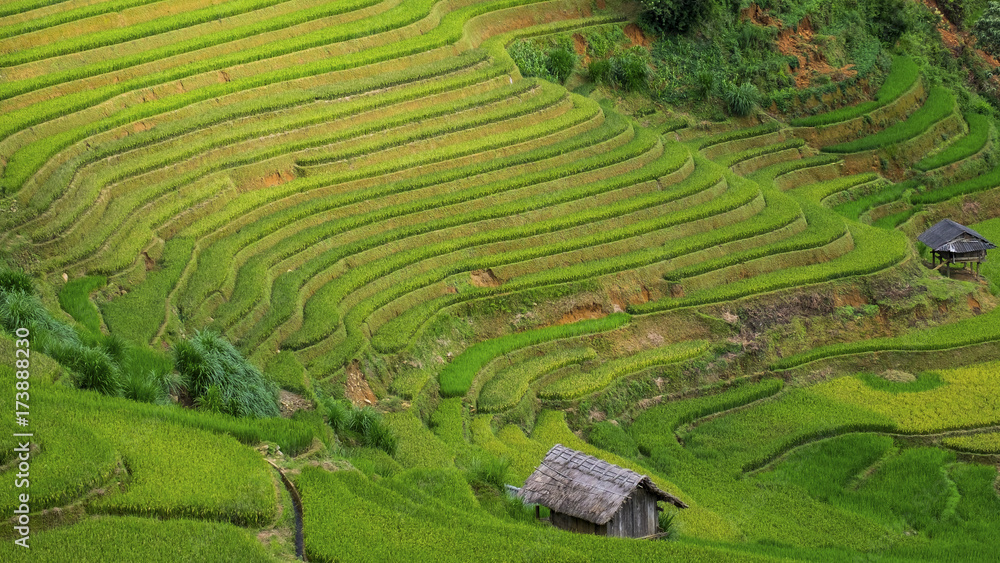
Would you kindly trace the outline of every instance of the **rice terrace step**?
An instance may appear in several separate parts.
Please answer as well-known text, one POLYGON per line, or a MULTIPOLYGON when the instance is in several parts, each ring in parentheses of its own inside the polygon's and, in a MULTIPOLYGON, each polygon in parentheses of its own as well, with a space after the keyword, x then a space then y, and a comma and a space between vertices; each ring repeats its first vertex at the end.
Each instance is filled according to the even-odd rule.
POLYGON ((693 0, 11 0, 0 7, 0 369, 9 413, 1 417, 1 561, 547 561, 995 561, 1000 549, 1000 276, 994 244, 1000 241, 1000 1, 859 0, 852 3, 693 0))

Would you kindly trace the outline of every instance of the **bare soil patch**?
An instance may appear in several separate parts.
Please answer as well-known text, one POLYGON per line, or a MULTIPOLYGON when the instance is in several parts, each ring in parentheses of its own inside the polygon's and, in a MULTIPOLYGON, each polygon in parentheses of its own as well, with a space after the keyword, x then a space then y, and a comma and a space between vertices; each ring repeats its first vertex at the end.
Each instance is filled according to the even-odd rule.
POLYGON ((502 283, 492 270, 493 269, 488 268, 483 270, 475 270, 470 273, 470 283, 475 286, 480 287, 499 287, 502 283))
POLYGON ((282 416, 287 418, 299 410, 313 410, 314 407, 311 401, 300 395, 284 390, 280 390, 279 395, 279 408, 282 416))
POLYGON ((600 304, 596 303, 580 305, 575 306, 568 312, 563 315, 554 325, 560 325, 567 324, 581 320, 602 318, 607 315, 600 304))
MULTIPOLYGON (((829 76, 831 81, 836 82, 855 76, 857 72, 849 64, 839 68, 830 65, 820 45, 814 42, 814 30, 808 15, 794 28, 788 27, 780 30, 776 41, 779 52, 786 56, 795 56, 798 61, 798 68, 790 69, 791 73, 795 78, 797 88, 808 88, 813 81, 823 76, 829 76)), ((780 21, 778 27, 781 28, 780 21)))
POLYGON ((891 382, 902 383, 906 383, 915 381, 916 377, 910 373, 898 370, 887 370, 879 375, 881 377, 891 382))
POLYGON ((365 375, 360 368, 360 364, 357 360, 353 360, 346 368, 347 380, 345 388, 345 396, 357 406, 374 405, 377 403, 377 398, 372 391, 368 383, 365 375))
POLYGON ((846 306, 859 307, 869 304, 858 288, 853 288, 853 290, 844 294, 834 294, 834 303, 836 307, 846 306))
POLYGON ((632 46, 650 47, 652 44, 652 39, 646 36, 640 28, 635 23, 630 23, 624 28, 624 32, 631 42, 632 46))
POLYGON ((981 305, 979 301, 975 299, 972 295, 968 295, 968 305, 970 309, 974 314, 978 315, 982 313, 981 305))

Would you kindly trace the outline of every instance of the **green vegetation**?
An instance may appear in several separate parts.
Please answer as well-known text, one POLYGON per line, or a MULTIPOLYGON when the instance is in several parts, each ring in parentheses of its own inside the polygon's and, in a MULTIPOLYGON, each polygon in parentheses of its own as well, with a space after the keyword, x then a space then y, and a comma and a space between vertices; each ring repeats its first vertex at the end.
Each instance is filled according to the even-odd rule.
POLYGON ((78 322, 95 334, 100 334, 101 316, 96 307, 90 299, 90 294, 96 290, 104 287, 107 283, 107 278, 102 276, 89 276, 73 280, 67 283, 59 293, 60 306, 78 322))
POLYGON ((987 314, 944 325, 910 332, 897 337, 876 338, 858 342, 822 346, 804 353, 781 359, 772 365, 772 369, 782 370, 825 358, 843 355, 892 350, 904 350, 922 351, 950 349, 1000 339, 1000 327, 996 327, 995 315, 987 314))
POLYGON ((948 437, 941 440, 944 446, 963 451, 986 454, 995 454, 1000 452, 1000 433, 992 432, 962 436, 948 437))
POLYGON ((933 87, 930 92, 924 104, 904 121, 895 124, 880 132, 849 142, 826 147, 822 150, 837 153, 848 153, 881 148, 911 139, 926 131, 936 123, 953 113, 955 109, 955 98, 949 89, 941 87, 933 87))
POLYGON ((359 408, 343 401, 327 400, 325 404, 328 425, 344 438, 355 440, 362 446, 382 450, 391 456, 396 453, 398 442, 397 437, 383 418, 382 414, 370 406, 359 408))
MULTIPOLYGON (((996 450, 997 267, 984 262, 990 286, 925 271, 912 239, 924 224, 949 216, 998 239, 994 77, 975 49, 951 50, 940 40, 947 23, 922 3, 886 0, 733 3, 650 0, 638 8, 603 2, 376 0, 16 0, 0 8, 0 191, 0 352, 10 360, 0 371, 20 414, 0 420, 0 430, 30 432, 32 542, 38 560, 291 560, 294 504, 272 462, 302 495, 305 553, 311 560, 810 561, 995 560, 1000 509, 994 469, 959 461, 996 450), (522 484, 556 442, 639 472, 689 505, 660 519, 669 541, 628 541, 562 532, 544 524, 505 486, 522 484)), ((961 32, 990 17, 986 1, 939 0, 938 8, 961 32)), ((0 444, 0 477, 15 480, 22 449, 0 444)), ((4 506, 20 506, 17 488, 0 495, 4 506)))
POLYGON ((650 367, 685 360, 699 355, 707 349, 708 343, 704 341, 691 341, 637 353, 625 358, 610 361, 588 373, 572 374, 549 385, 539 392, 539 396, 546 399, 573 399, 605 388, 615 379, 629 375, 650 367))
POLYGON ((910 90, 920 77, 919 68, 908 56, 895 56, 892 60, 892 68, 878 92, 875 100, 817 115, 792 120, 791 125, 799 127, 814 127, 832 124, 860 117, 887 105, 901 97, 904 93, 910 90))
MULTIPOLYGON (((160 520, 128 516, 92 518, 72 526, 65 526, 33 533, 30 545, 33 560, 45 563, 65 561, 66 553, 72 553, 75 561, 91 563, 112 560, 122 561, 139 560, 155 563, 169 563, 188 558, 193 552, 208 560, 220 561, 236 559, 250 563, 273 561, 262 544, 249 532, 231 524, 196 521, 185 519, 160 520)), ((13 559, 22 548, 9 541, 0 546, 0 551, 13 559)))
POLYGON ((942 151, 926 158, 915 164, 914 168, 924 171, 931 170, 954 163, 979 153, 989 140, 990 128, 990 120, 987 116, 976 113, 966 113, 962 115, 969 126, 969 132, 942 151))
POLYGON ((852 201, 838 205, 833 209, 843 216, 856 221, 860 220, 862 214, 876 207, 899 200, 909 191, 917 189, 921 184, 919 180, 908 180, 900 183, 888 185, 873 193, 858 198, 852 201))
POLYGON ((466 393, 479 370, 489 362, 505 354, 527 347, 558 339, 563 339, 613 330, 628 324, 630 317, 624 313, 616 313, 600 319, 590 320, 538 329, 508 335, 475 344, 457 357, 442 371, 439 377, 442 395, 446 397, 462 396, 466 393))
POLYGON ((263 418, 278 415, 277 388, 273 383, 265 379, 258 368, 249 363, 234 347, 217 333, 207 330, 196 333, 191 339, 177 342, 173 351, 176 368, 183 378, 185 386, 198 406, 205 410, 240 416, 263 418))
POLYGON ((985 10, 975 24, 972 30, 978 41, 977 45, 986 50, 994 54, 1000 53, 1000 2, 990 1, 985 10))
POLYGON ((591 348, 582 348, 563 351, 550 354, 503 369, 486 383, 480 393, 477 403, 478 411, 487 413, 507 410, 517 405, 528 390, 531 384, 545 375, 561 368, 597 358, 597 353, 591 348))
POLYGON ((941 202, 962 195, 970 194, 1000 186, 1000 170, 994 170, 964 181, 953 183, 937 189, 929 190, 911 197, 911 202, 915 204, 929 204, 941 202))

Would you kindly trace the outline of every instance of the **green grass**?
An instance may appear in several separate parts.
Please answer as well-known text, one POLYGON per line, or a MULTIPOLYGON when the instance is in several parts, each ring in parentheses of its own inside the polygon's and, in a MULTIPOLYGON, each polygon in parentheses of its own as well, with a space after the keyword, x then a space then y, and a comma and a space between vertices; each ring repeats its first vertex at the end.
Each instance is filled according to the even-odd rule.
POLYGON ((91 293, 107 285, 107 278, 103 276, 86 276, 68 281, 59 294, 59 300, 61 308, 68 313, 79 323, 95 334, 99 334, 101 329, 101 314, 90 298, 91 293))
POLYGON ((914 331, 895 337, 874 338, 856 342, 822 346, 809 351, 779 360, 771 365, 772 369, 783 370, 817 360, 838 356, 883 351, 924 351, 943 350, 992 341, 1000 340, 1000 324, 997 320, 999 315, 992 312, 952 323, 914 331))
MULTIPOLYGON (((523 4, 525 0, 502 0, 492 3, 469 6, 446 14, 439 25, 427 33, 365 51, 275 70, 221 84, 216 84, 131 107, 101 120, 70 129, 23 147, 11 156, 1 186, 3 193, 13 193, 19 190, 26 180, 58 152, 87 137, 127 124, 189 106, 196 103, 244 90, 335 71, 351 69, 454 43, 462 37, 464 23, 470 18, 494 11, 523 4)), ((224 61, 231 64, 294 52, 300 49, 370 35, 414 22, 426 16, 433 4, 432 0, 422 0, 395 7, 378 18, 326 30, 317 38, 295 38, 274 43, 265 51, 258 50, 195 63, 111 85, 58 98, 41 106, 33 106, 11 112, 0 132, 0 137, 6 137, 16 132, 63 115, 88 108, 122 93, 172 80, 183 78, 224 61)))
POLYGON ((950 89, 943 87, 933 87, 930 92, 924 104, 904 121, 896 123, 877 133, 863 137, 854 141, 823 147, 823 151, 835 153, 850 153, 883 148, 895 144, 914 138, 928 130, 936 123, 952 114, 955 110, 955 100, 954 95, 950 89))
MULTIPOLYGON (((103 2, 96 4, 63 11, 46 16, 34 18, 18 24, 0 27, 0 38, 11 37, 99 15, 159 2, 163 0, 118 0, 103 2)), ((9 7, 0 11, 0 17, 21 13, 49 4, 58 3, 66 0, 44 0, 40 2, 10 2, 15 6, 24 6, 20 12, 17 8, 9 7)))
POLYGON ((829 154, 819 154, 814 156, 785 161, 766 167, 752 173, 749 177, 754 180, 765 185, 771 185, 777 177, 802 169, 821 166, 834 163, 840 161, 841 157, 829 154))
POLYGON ((637 305, 629 305, 629 312, 636 314, 645 314, 710 303, 728 301, 781 289, 823 282, 841 278, 873 273, 896 264, 903 260, 908 252, 907 241, 900 233, 887 237, 883 231, 862 224, 855 224, 848 227, 855 243, 855 249, 828 262, 788 268, 721 286, 701 290, 681 298, 666 298, 637 305))
POLYGON ((514 407, 519 403, 533 382, 550 373, 561 368, 594 359, 597 355, 593 349, 584 348, 560 351, 510 366, 500 371, 483 386, 477 402, 478 412, 486 413, 503 411, 514 407))
MULTIPOLYGON (((111 333, 138 343, 147 344, 153 339, 165 319, 167 296, 176 285, 193 251, 194 240, 185 238, 175 238, 168 241, 163 251, 162 264, 159 269, 148 271, 146 281, 130 292, 105 303, 102 307, 106 323, 111 333)), ((187 314, 181 310, 181 315, 187 314)))
POLYGON ((477 373, 489 362, 505 354, 530 346, 554 340, 574 337, 617 329, 629 323, 631 317, 624 313, 616 313, 600 319, 586 320, 564 325, 560 325, 511 334, 477 343, 464 351, 442 370, 439 376, 442 396, 453 397, 465 395, 477 373))
POLYGON ((947 185, 942 187, 911 196, 911 202, 915 204, 929 204, 938 203, 952 198, 995 188, 1000 186, 1000 169, 994 169, 979 176, 963 181, 947 185))
MULTIPOLYGON (((124 517, 90 517, 80 523, 46 530, 32 530, 29 542, 32 561, 43 563, 64 563, 68 554, 72 554, 73 561, 81 563, 99 563, 109 561, 141 561, 151 563, 175 563, 179 561, 225 561, 253 563, 271 562, 273 558, 251 532, 230 524, 197 521, 186 519, 161 520, 128 516, 124 517)), ((0 544, 0 557, 12 561, 23 558, 23 549, 9 540, 0 544)))
POLYGON ((716 161, 725 166, 734 166, 742 162, 755 158, 789 149, 799 148, 805 145, 805 141, 801 139, 790 139, 780 143, 748 149, 737 153, 719 157, 716 161))
MULTIPOLYGON (((155 19, 151 21, 116 29, 111 29, 83 35, 78 35, 48 44, 22 50, 0 57, 0 68, 20 65, 30 62, 130 41, 232 16, 265 8, 288 0, 235 0, 223 4, 155 19)), ((119 11, 137 2, 118 2, 119 6, 110 7, 110 11, 119 11)))
POLYGON ((727 558, 727 552, 712 548, 665 542, 611 541, 593 536, 568 534, 549 528, 497 518, 481 510, 463 508, 455 502, 442 500, 441 493, 453 498, 457 495, 445 489, 436 496, 414 494, 411 486, 408 495, 368 479, 357 472, 328 473, 308 466, 296 480, 304 499, 306 554, 311 561, 331 562, 337 560, 418 560, 432 557, 441 561, 507 561, 516 558, 557 562, 588 561, 592 562, 676 558, 688 561, 716 561, 727 558), (325 502, 330 498, 338 498, 338 503, 325 502), (366 526, 356 526, 357 521, 366 521, 366 526), (448 550, 439 550, 440 545, 448 545, 448 550), (427 538, 434 538, 433 544, 427 544, 427 538))
POLYGON ((740 128, 710 136, 695 141, 697 149, 704 149, 717 144, 754 137, 777 131, 781 128, 781 123, 776 121, 771 121, 754 127, 746 128, 740 128))
POLYGON ((732 476, 759 468, 793 447, 814 441, 820 438, 850 432, 879 430, 886 431, 894 428, 892 421, 865 408, 820 395, 811 388, 790 390, 773 400, 761 403, 751 410, 740 411, 699 424, 692 430, 680 434, 688 450, 698 458, 728 470, 732 476))
POLYGON ((891 437, 860 433, 839 436, 813 443, 793 451, 773 467, 754 475, 754 480, 771 485, 778 484, 801 487, 812 497, 824 502, 830 502, 845 494, 845 489, 853 485, 865 470, 872 466, 893 449, 893 441, 891 437))
POLYGON ((878 92, 875 100, 813 116, 791 120, 791 125, 798 127, 813 127, 832 124, 860 117, 889 104, 897 99, 912 87, 919 78, 920 74, 918 66, 907 56, 894 56, 891 70, 878 92))
POLYGON ((985 454, 995 454, 1000 453, 1000 433, 994 432, 988 432, 971 435, 950 437, 942 439, 942 445, 962 451, 985 454))
POLYGON ((610 361, 589 372, 569 375, 556 381, 539 391, 539 397, 546 399, 574 399, 603 389, 616 379, 630 375, 651 367, 682 361, 701 355, 708 349, 709 343, 705 341, 689 341, 636 353, 620 359, 610 361))
MULTIPOLYGON (((374 4, 377 0, 355 0, 351 2, 322 5, 311 9, 299 10, 286 15, 264 19, 260 21, 230 29, 203 34, 193 39, 164 45, 138 52, 128 52, 114 58, 94 62, 74 68, 52 72, 26 79, 9 82, 0 86, 2 97, 12 97, 46 87, 133 67, 148 63, 266 33, 289 28, 314 19, 342 14, 374 4)), ((50 25, 59 20, 71 17, 71 13, 63 13, 21 24, 23 28, 50 25)), ((105 3, 81 9, 80 14, 85 10, 117 11, 117 6, 124 2, 105 3)), ((129 0, 133 2, 147 2, 151 0, 129 0)), ((98 39, 105 42, 110 37, 98 39)), ((39 49, 34 52, 38 54, 43 50, 39 49)), ((69 46, 64 42, 63 48, 69 46)))
POLYGON ((918 206, 893 214, 885 216, 873 222, 872 225, 876 227, 887 229, 893 229, 910 219, 914 215, 922 210, 922 206, 918 206))
POLYGON ((991 127, 991 119, 987 116, 980 114, 966 112, 963 116, 969 127, 968 133, 937 154, 927 157, 915 164, 914 168, 923 171, 928 171, 960 161, 976 154, 981 151, 988 141, 991 127))
POLYGON ((874 193, 860 197, 855 200, 838 205, 833 209, 845 217, 856 221, 860 220, 861 215, 867 211, 876 207, 899 200, 908 190, 915 189, 922 184, 919 180, 908 180, 886 186, 874 193))

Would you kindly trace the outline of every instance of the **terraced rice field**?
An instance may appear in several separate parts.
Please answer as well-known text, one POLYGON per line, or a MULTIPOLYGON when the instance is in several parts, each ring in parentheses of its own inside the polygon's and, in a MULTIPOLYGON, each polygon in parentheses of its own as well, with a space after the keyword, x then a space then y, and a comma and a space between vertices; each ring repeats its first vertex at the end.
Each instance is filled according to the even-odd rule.
MULTIPOLYGON (((217 330, 282 387, 321 401, 342 392, 362 361, 381 398, 396 396, 384 420, 400 442, 393 452, 343 444, 317 410, 289 420, 246 420, 44 386, 35 403, 44 415, 33 509, 69 507, 81 523, 39 525, 40 560, 56 560, 69 541, 91 559, 134 557, 121 536, 153 535, 143 552, 149 561, 181 558, 159 532, 196 546, 221 544, 244 560, 269 560, 254 531, 294 525, 293 508, 276 471, 248 446, 260 446, 275 459, 324 450, 352 461, 336 471, 317 461, 292 476, 302 498, 304 551, 311 560, 414 560, 432 552, 426 541, 453 546, 445 560, 511 560, 513 553, 544 561, 848 559, 858 553, 938 557, 954 548, 970 559, 984 558, 996 542, 970 521, 996 523, 995 470, 956 462, 956 455, 997 453, 996 363, 979 362, 919 377, 913 388, 878 387, 878 377, 845 367, 887 354, 927 353, 999 342, 997 309, 959 320, 877 337, 853 335, 766 354, 748 380, 690 389, 681 380, 747 344, 734 313, 798 292, 819 295, 913 273, 921 259, 912 241, 932 217, 992 202, 1000 172, 975 168, 997 141, 993 118, 962 109, 954 91, 931 80, 917 61, 900 54, 870 101, 785 122, 763 112, 716 126, 630 116, 611 98, 577 93, 547 80, 523 77, 505 49, 517 37, 570 37, 623 21, 621 13, 580 0, 217 0, 20 0, 0 9, 0 244, 29 263, 46 305, 95 339, 107 331, 132 345, 162 347, 205 328, 217 330), (628 542, 562 534, 470 486, 466 475, 491 459, 504 459, 507 481, 520 485, 556 442, 642 472, 692 506, 676 516, 680 542, 628 542), (587 441, 573 431, 591 411, 589 422, 606 424, 587 441), (635 385, 648 395, 639 405, 615 403, 635 385), (923 470, 928 482, 897 484, 892 477, 923 470), (941 492, 915 508, 910 487, 941 492), (621 407, 614 424, 602 420, 609 405, 621 407), (603 300, 574 318, 572 305, 603 300), (927 535, 947 538, 924 545, 909 533, 927 535), (930 440, 919 447, 900 447, 903 439, 930 440)), ((10 448, 0 451, 0 471, 13 474, 10 448)), ((972 286, 948 286, 974 301, 972 286)), ((48 361, 51 380, 63 369, 48 361)))

